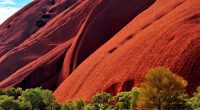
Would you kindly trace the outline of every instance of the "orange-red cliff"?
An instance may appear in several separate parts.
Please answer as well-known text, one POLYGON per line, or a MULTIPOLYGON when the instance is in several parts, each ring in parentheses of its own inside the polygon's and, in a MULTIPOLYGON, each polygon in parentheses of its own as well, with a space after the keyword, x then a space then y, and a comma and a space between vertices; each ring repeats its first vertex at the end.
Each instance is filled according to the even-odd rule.
POLYGON ((98 92, 106 91, 114 95, 118 92, 131 90, 132 86, 138 86, 143 80, 144 73, 148 71, 151 68, 158 66, 164 66, 172 69, 172 71, 177 73, 189 81, 188 91, 190 94, 200 83, 199 79, 200 77, 200 16, 200 9, 199 11, 200 4, 199 0, 157 0, 152 6, 140 14, 134 19, 111 39, 89 57, 76 69, 72 73, 55 91, 55 95, 58 101, 62 103, 69 99, 74 100, 80 98, 89 100, 92 96, 98 92))
POLYGON ((52 0, 55 2, 44 0, 36 0, 31 3, 14 15, 1 25, 1 36, 0 42, 2 42, 1 48, 0 65, 0 87, 5 88, 19 86, 25 88, 40 86, 51 89, 55 89, 58 85, 61 82, 84 60, 92 53, 102 45, 127 24, 135 17, 150 6, 155 0, 129 0, 125 1, 119 0, 69 0, 52 0), (26 33, 19 33, 22 31, 26 33), (8 33, 12 33, 9 36, 8 33), (16 20, 15 18, 20 18, 16 20), (6 26, 9 25, 9 28, 6 26))
POLYGON ((199 80, 200 64, 200 9, 199 11, 200 4, 199 0, 35 0, 26 6, 0 25, 0 87, 5 89, 18 86, 25 88, 40 86, 55 90, 55 95, 57 100, 62 103, 70 99, 74 100, 79 98, 83 98, 89 100, 92 96, 98 92, 106 91, 114 95, 118 92, 130 90, 134 86, 138 86, 143 80, 144 73, 150 68, 158 66, 166 66, 189 81, 188 92, 192 92, 196 86, 200 84, 199 80))

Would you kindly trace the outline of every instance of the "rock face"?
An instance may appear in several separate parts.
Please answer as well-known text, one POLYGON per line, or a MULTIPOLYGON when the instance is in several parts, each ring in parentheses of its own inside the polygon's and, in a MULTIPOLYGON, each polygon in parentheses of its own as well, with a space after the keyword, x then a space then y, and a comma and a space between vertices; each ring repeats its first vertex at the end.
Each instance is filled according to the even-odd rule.
POLYGON ((18 46, 31 36, 31 35, 35 33, 49 21, 62 12, 67 9, 72 5, 74 4, 76 0, 57 0, 57 4, 53 4, 53 2, 51 2, 55 0, 36 0, 34 1, 23 8, 7 20, 0 26, 0 56, 2 56, 9 51, 18 46))
POLYGON ((88 100, 98 92, 106 91, 114 95, 121 91, 129 91, 134 86, 138 86, 143 80, 144 74, 151 68, 158 66, 164 66, 169 68, 174 72, 184 77, 189 82, 188 91, 190 94, 199 85, 200 71, 200 4, 199 0, 36 0, 26 6, 11 17, 0 26, 0 87, 5 89, 18 86, 25 88, 40 86, 54 90, 56 98, 61 104, 70 99, 73 100, 80 98, 88 100))
POLYGON ((127 24, 136 16, 150 6, 156 0, 139 0, 141 1, 135 0, 128 0, 124 1, 120 0, 110 0, 104 1, 106 0, 101 0, 97 7, 93 10, 91 14, 86 21, 84 26, 80 32, 75 38, 72 45, 66 55, 63 66, 61 77, 61 81, 62 81, 84 60, 98 48, 107 41, 115 34, 127 24))
POLYGON ((11 17, 0 26, 0 43, 1 41, 0 50, 0 87, 5 89, 12 87, 19 86, 25 88, 40 86, 54 90, 62 81, 66 79, 69 74, 84 60, 97 49, 107 41, 126 25, 135 17, 153 4, 156 0, 127 0, 125 1, 119 0, 47 0, 35 0, 11 17))
POLYGON ((120 91, 128 91, 134 86, 138 86, 143 80, 144 74, 151 68, 158 66, 162 66, 170 68, 174 72, 184 77, 189 82, 188 91, 190 94, 200 83, 199 79, 200 77, 200 15, 200 9, 199 11, 200 4, 199 0, 157 0, 151 7, 144 11, 135 18, 126 26, 107 42, 77 67, 71 74, 57 89, 54 94, 55 94, 57 100, 62 103, 69 99, 74 100, 80 98, 89 100, 92 96, 98 92, 106 91, 114 95, 120 91))

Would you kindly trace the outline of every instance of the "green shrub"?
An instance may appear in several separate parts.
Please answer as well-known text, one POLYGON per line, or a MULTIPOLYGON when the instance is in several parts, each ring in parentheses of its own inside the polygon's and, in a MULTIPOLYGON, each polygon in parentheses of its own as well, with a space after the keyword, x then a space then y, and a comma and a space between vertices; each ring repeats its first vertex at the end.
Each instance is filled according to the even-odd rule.
POLYGON ((182 97, 186 97, 185 89, 187 85, 187 81, 186 81, 181 77, 175 74, 174 74, 168 69, 161 67, 157 67, 159 68, 151 69, 145 76, 145 82, 142 83, 139 90, 138 102, 137 105, 139 110, 142 109, 158 109, 156 110, 180 109, 182 110, 187 108, 187 101, 182 97))
POLYGON ((41 96, 43 100, 44 106, 45 104, 45 109, 48 110, 59 110, 61 106, 57 103, 53 95, 52 91, 46 90, 42 90, 41 95, 41 96))
POLYGON ((95 110, 96 109, 93 105, 89 104, 85 105, 86 106, 82 109, 85 110, 95 110))
POLYGON ((111 94, 104 92, 102 93, 98 93, 92 98, 91 103, 93 105, 97 108, 95 109, 101 109, 99 108, 103 109, 108 108, 106 109, 110 108, 110 105, 108 104, 109 102, 109 100, 111 100, 113 96, 111 94))
POLYGON ((19 98, 17 97, 21 95, 23 91, 22 88, 10 88, 6 91, 2 93, 5 94, 9 96, 13 96, 15 98, 13 99, 17 99, 19 98))
POLYGON ((5 92, 6 94, 6 95, 15 97, 16 96, 15 89, 16 88, 10 88, 5 92))
POLYGON ((78 110, 77 105, 71 101, 69 101, 61 107, 61 110, 78 110))
POLYGON ((133 88, 130 94, 132 98, 131 99, 130 101, 131 105, 130 104, 130 109, 135 110, 137 110, 137 105, 138 97, 139 93, 138 88, 133 88))
POLYGON ((200 110, 200 87, 197 88, 197 92, 195 92, 193 97, 190 99, 186 92, 187 81, 186 81, 181 77, 173 73, 168 69, 162 67, 158 67, 150 70, 145 76, 145 81, 141 84, 139 88, 134 88, 128 92, 121 92, 114 96, 110 94, 105 92, 96 94, 92 99, 90 103, 85 102, 87 101, 80 100, 73 102, 74 101, 69 101, 62 106, 57 103, 53 95, 52 91, 39 88, 31 88, 24 91, 20 88, 11 88, 6 91, 0 90, 0 110, 189 110, 193 109, 196 110, 200 110))
POLYGON ((197 89, 197 92, 194 92, 193 96, 194 95, 190 100, 191 107, 195 110, 199 110, 200 108, 200 85, 197 89))
POLYGON ((62 106, 61 110, 90 110, 92 107, 88 105, 88 107, 86 102, 82 100, 79 100, 75 102, 69 101, 62 106))
POLYGON ((139 92, 138 93, 138 88, 133 88, 132 91, 128 92, 124 92, 118 93, 118 94, 115 99, 118 99, 116 100, 117 104, 116 102, 114 109, 117 110, 123 110, 121 109, 125 110, 124 109, 136 110, 137 106, 136 103, 137 105, 137 100, 139 92))
POLYGON ((111 110, 113 107, 110 105, 105 103, 101 105, 99 109, 97 108, 95 109, 102 110, 111 110))
POLYGON ((32 110, 34 109, 35 110, 57 110, 61 107, 60 106, 55 100, 51 91, 47 90, 43 90, 42 88, 35 88, 33 89, 26 89, 26 90, 21 93, 23 94, 19 97, 20 103, 21 101, 21 106, 24 108, 32 110))
POLYGON ((23 92, 22 93, 21 97, 20 95, 21 104, 23 107, 24 108, 32 110, 34 109, 35 110, 40 110, 44 109, 44 104, 41 93, 41 89, 40 88, 37 88, 33 89, 27 89, 23 92))
POLYGON ((86 105, 86 102, 82 100, 78 100, 77 102, 76 100, 76 105, 78 109, 79 110, 83 110, 86 105))
POLYGON ((14 100, 14 98, 12 96, 2 95, 0 97, 0 110, 2 109, 3 110, 21 110, 19 102, 16 100, 14 100))

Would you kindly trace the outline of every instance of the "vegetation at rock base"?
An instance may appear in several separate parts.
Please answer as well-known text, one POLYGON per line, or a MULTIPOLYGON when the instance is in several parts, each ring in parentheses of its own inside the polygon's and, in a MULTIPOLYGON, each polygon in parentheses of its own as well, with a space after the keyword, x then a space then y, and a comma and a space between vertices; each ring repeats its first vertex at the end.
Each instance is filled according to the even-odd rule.
POLYGON ((76 101, 69 101, 62 105, 57 103, 53 95, 52 91, 40 88, 42 87, 36 88, 32 88, 24 90, 20 88, 11 88, 5 91, 0 88, 0 110, 200 110, 200 87, 198 87, 196 92, 194 93, 193 97, 190 98, 186 92, 187 82, 186 80, 169 70, 163 67, 158 67, 148 71, 145 75, 143 84, 142 82, 139 88, 134 87, 131 91, 127 92, 121 92, 114 96, 109 93, 104 92, 102 93, 98 93, 92 98, 90 102, 85 101, 80 99, 76 101))
POLYGON ((197 90, 198 91, 194 93, 194 97, 191 98, 189 102, 190 102, 192 108, 196 110, 200 110, 200 87, 198 87, 197 90))
POLYGON ((137 103, 138 107, 139 110, 142 110, 146 108, 161 110, 165 110, 164 109, 168 110, 173 109, 173 110, 178 109, 186 109, 188 108, 187 99, 186 100, 187 96, 186 91, 185 89, 187 85, 187 81, 185 81, 182 77, 178 76, 170 71, 169 69, 166 69, 162 67, 158 67, 149 71, 145 76, 145 82, 144 82, 140 85, 138 101, 137 103))

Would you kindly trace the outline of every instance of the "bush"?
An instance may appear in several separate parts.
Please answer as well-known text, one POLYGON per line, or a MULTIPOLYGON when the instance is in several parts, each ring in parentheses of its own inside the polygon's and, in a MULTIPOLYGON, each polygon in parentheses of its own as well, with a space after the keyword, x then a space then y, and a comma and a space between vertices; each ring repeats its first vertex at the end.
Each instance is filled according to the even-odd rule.
POLYGON ((189 110, 193 109, 196 110, 200 109, 200 87, 197 88, 197 92, 195 92, 193 97, 190 100, 186 92, 187 82, 181 77, 173 73, 168 69, 162 67, 158 67, 150 70, 145 76, 145 81, 141 84, 139 88, 134 88, 128 92, 121 92, 114 96, 110 94, 105 92, 96 94, 92 99, 90 103, 85 102, 87 101, 80 100, 73 102, 74 101, 69 101, 65 104, 61 106, 56 101, 53 95, 52 91, 46 90, 41 88, 37 88, 27 89, 24 91, 20 88, 11 88, 6 91, 0 90, 0 110, 153 110, 189 110))
POLYGON ((200 109, 200 85, 197 89, 197 90, 198 91, 193 94, 194 95, 190 100, 191 107, 195 110, 200 109))
POLYGON ((21 102, 22 107, 27 109, 31 109, 32 110, 32 109, 43 110, 57 110, 61 107, 60 106, 55 100, 51 91, 47 90, 43 90, 42 88, 35 88, 33 89, 26 89, 26 90, 22 92, 22 94, 19 98, 21 102))
POLYGON ((114 109, 117 110, 123 110, 125 109, 136 110, 136 106, 137 108, 136 104, 139 92, 138 93, 138 88, 133 88, 132 91, 128 92, 124 92, 118 93, 118 95, 113 98, 118 100, 114 101, 117 103, 114 105, 114 109))
POLYGON ((85 106, 83 110, 95 110, 95 107, 93 105, 89 104, 85 105, 85 106))
POLYGON ((6 94, 6 95, 15 97, 16 96, 15 89, 16 88, 10 88, 5 92, 6 94))
POLYGON ((139 90, 138 102, 137 105, 139 110, 142 109, 155 109, 162 110, 167 109, 165 110, 172 109, 187 109, 188 105, 186 99, 183 99, 187 97, 187 96, 185 92, 186 91, 185 89, 187 85, 187 81, 186 81, 181 77, 178 76, 174 74, 168 69, 161 67, 157 67, 159 68, 151 69, 145 76, 145 82, 142 83, 139 90))
POLYGON ((78 110, 76 104, 71 101, 68 101, 67 103, 62 106, 61 110, 78 110))
POLYGON ((57 103, 54 97, 52 92, 48 90, 45 90, 41 88, 27 89, 24 91, 20 88, 11 88, 4 92, 1 88, 0 93, 0 110, 2 109, 5 110, 21 110, 19 109, 26 110, 60 110, 61 106, 57 103))
POLYGON ((88 104, 88 107, 86 102, 82 100, 79 100, 75 102, 69 101, 65 104, 62 106, 61 110, 88 110, 92 109, 93 110, 91 105, 90 107, 88 104))
POLYGON ((19 102, 16 100, 14 100, 14 98, 10 96, 5 95, 1 95, 0 98, 0 110, 2 109, 3 110, 21 110, 19 102))
POLYGON ((107 109, 111 107, 110 106, 108 103, 109 103, 109 100, 111 100, 113 96, 111 94, 104 92, 103 93, 99 93, 94 96, 91 101, 91 104, 95 106, 96 108, 97 109, 101 109, 99 108, 103 109, 107 109))

